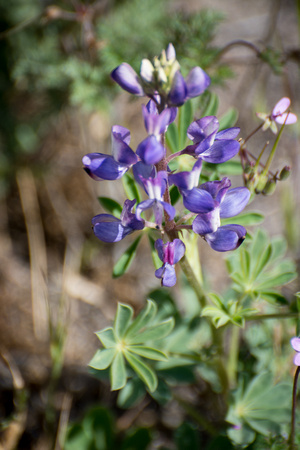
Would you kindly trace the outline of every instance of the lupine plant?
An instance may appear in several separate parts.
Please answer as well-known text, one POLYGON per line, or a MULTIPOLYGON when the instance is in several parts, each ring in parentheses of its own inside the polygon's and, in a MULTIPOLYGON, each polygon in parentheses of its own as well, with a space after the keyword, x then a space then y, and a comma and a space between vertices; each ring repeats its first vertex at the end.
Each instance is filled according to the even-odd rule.
MULTIPOLYGON (((273 174, 270 169, 284 126, 295 123, 297 118, 290 110, 290 100, 285 97, 277 103, 270 114, 257 114, 264 121, 246 138, 240 137, 240 128, 235 126, 236 114, 231 110, 218 120, 215 95, 207 94, 205 103, 200 97, 210 86, 210 77, 198 66, 183 77, 173 44, 152 60, 142 59, 139 74, 125 62, 112 71, 111 77, 122 89, 135 96, 146 98, 141 110, 147 135, 136 147, 132 148, 130 130, 120 125, 113 125, 111 132, 111 153, 89 153, 82 158, 84 169, 92 179, 100 182, 122 180, 126 196, 123 206, 115 199, 99 197, 100 204, 108 211, 92 218, 94 235, 102 242, 116 243, 133 233, 136 237, 114 267, 113 276, 118 277, 128 270, 143 236, 148 235, 154 266, 153 272, 164 289, 175 286, 178 278, 187 298, 196 298, 198 302, 184 315, 169 298, 152 293, 145 308, 135 317, 131 306, 119 303, 113 326, 95 333, 102 344, 89 364, 94 374, 109 370, 111 390, 119 390, 118 407, 129 407, 141 401, 147 393, 160 403, 175 396, 174 378, 179 385, 182 369, 195 381, 199 376, 210 383, 214 392, 222 393, 228 404, 223 430, 227 430, 227 438, 222 437, 224 445, 230 439, 234 446, 245 448, 263 435, 267 441, 275 435, 284 442, 289 420, 292 388, 288 382, 273 383, 273 369, 259 353, 252 355, 260 368, 256 370, 252 361, 247 377, 243 377, 238 367, 240 331, 248 323, 281 317, 292 317, 298 313, 280 309, 289 302, 279 289, 296 278, 294 262, 286 257, 285 241, 279 237, 270 241, 264 230, 247 231, 245 227, 260 224, 264 216, 245 208, 260 194, 267 195, 273 193, 277 182, 286 179, 290 172, 289 166, 273 174), (196 241, 199 236, 214 252, 227 253, 227 269, 232 282, 230 288, 222 295, 210 291, 202 275, 196 241), (270 128, 275 135, 278 123, 281 127, 265 163, 261 162, 267 147, 265 145, 257 158, 248 150, 248 141, 256 132, 270 128), (242 174, 243 186, 235 186, 229 178, 230 174, 242 174)), ((295 337, 291 342, 294 349, 299 352, 299 338, 295 337)), ((202 418, 202 424, 214 435, 208 420, 202 418)), ((295 425, 293 425, 289 445, 293 448, 295 425)), ((258 335, 246 335, 245 340, 258 339, 258 335)), ((294 363, 299 366, 298 352, 294 363)), ((188 412, 192 409, 185 405, 188 412)))

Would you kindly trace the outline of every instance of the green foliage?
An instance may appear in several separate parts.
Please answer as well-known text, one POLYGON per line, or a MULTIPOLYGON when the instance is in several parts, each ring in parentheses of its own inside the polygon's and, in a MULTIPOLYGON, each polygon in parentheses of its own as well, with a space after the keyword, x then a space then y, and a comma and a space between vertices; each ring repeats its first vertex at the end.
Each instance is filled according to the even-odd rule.
POLYGON ((116 278, 122 276, 129 268, 136 255, 137 248, 142 236, 137 237, 134 241, 127 249, 122 255, 116 263, 113 268, 113 278, 116 278))
POLYGON ((276 289, 290 282, 298 276, 295 270, 295 266, 292 260, 285 257, 286 249, 286 243, 284 239, 280 237, 269 240, 265 232, 260 228, 254 236, 252 240, 241 247, 235 252, 231 254, 227 257, 227 266, 229 274, 233 282, 233 287, 236 292, 254 299, 260 298, 272 303, 286 304, 286 299, 276 289))
POLYGON ((235 395, 233 404, 230 407, 226 420, 235 426, 228 430, 228 434, 235 444, 246 446, 253 442, 257 433, 267 436, 274 434, 279 435, 282 425, 289 422, 290 414, 291 385, 280 383, 273 385, 272 376, 268 373, 263 373, 256 376, 245 389, 240 385, 235 395))
POLYGON ((108 212, 118 218, 120 218, 121 213, 122 211, 122 207, 119 203, 112 199, 107 197, 98 197, 98 200, 101 206, 108 212))
POLYGON ((255 314, 256 310, 248 308, 243 308, 239 305, 237 301, 229 301, 225 303, 224 299, 219 296, 215 294, 210 294, 210 298, 215 306, 207 306, 203 308, 202 312, 202 316, 207 317, 211 317, 214 325, 218 328, 230 322, 235 325, 240 327, 244 327, 246 317, 255 314))
POLYGON ((118 390, 124 387, 127 381, 127 370, 125 364, 125 359, 132 369, 146 385, 150 392, 156 391, 157 385, 157 377, 155 371, 144 360, 144 358, 152 360, 161 361, 167 360, 167 355, 163 352, 155 347, 153 342, 166 337, 171 331, 174 325, 174 319, 170 318, 159 322, 155 320, 157 312, 157 306, 153 301, 148 300, 146 308, 132 321, 133 312, 132 308, 127 305, 119 303, 115 319, 113 328, 107 328, 96 333, 103 346, 103 349, 98 350, 90 362, 89 365, 95 369, 102 370, 107 369, 110 365, 110 372, 111 386, 112 390, 118 390))

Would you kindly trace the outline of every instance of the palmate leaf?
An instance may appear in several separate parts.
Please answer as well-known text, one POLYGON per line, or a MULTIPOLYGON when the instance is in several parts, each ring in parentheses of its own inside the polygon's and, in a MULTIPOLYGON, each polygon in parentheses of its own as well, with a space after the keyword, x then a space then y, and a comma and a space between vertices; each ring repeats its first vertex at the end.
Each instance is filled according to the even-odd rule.
POLYGON ((126 369, 125 364, 123 353, 119 350, 116 354, 111 366, 110 372, 111 390, 117 390, 121 389, 125 386, 127 379, 126 369))
POLYGON ((97 351, 92 359, 89 363, 89 366, 95 369, 102 370, 108 368, 111 364, 116 353, 116 349, 114 348, 108 348, 110 349, 105 349, 97 350, 97 351))
POLYGON ((156 303, 151 300, 147 300, 147 305, 145 309, 141 311, 141 312, 134 320, 128 329, 125 335, 126 338, 129 339, 147 325, 151 323, 155 316, 157 312, 157 307, 156 303))
POLYGON ((133 310, 131 306, 125 304, 119 303, 118 304, 117 311, 114 322, 114 331, 117 339, 122 339, 127 330, 128 327, 133 315, 133 310))
POLYGON ((115 337, 114 333, 113 328, 110 327, 95 333, 105 348, 110 348, 115 347, 117 343, 115 337))
POLYGON ((149 359, 153 360, 162 361, 166 361, 168 358, 166 354, 159 350, 153 348, 140 345, 132 345, 127 349, 131 352, 149 359))
POLYGON ((158 324, 151 326, 147 327, 145 330, 134 336, 129 338, 128 340, 130 344, 130 345, 137 344, 141 344, 145 342, 164 338, 166 336, 170 333, 173 328, 175 323, 173 318, 164 321, 158 324))

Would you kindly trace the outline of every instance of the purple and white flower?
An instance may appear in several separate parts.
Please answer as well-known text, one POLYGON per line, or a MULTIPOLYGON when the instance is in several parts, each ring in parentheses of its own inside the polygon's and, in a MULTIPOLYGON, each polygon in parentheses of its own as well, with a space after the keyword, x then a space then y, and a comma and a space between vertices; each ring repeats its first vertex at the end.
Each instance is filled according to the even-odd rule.
POLYGON ((170 220, 173 220, 176 211, 174 207, 168 203, 163 200, 163 196, 167 186, 167 172, 163 171, 159 171, 158 173, 145 179, 141 174, 139 177, 141 181, 145 191, 149 197, 149 199, 141 202, 137 205, 136 212, 136 217, 140 220, 142 212, 151 208, 153 208, 155 219, 156 225, 160 228, 162 224, 164 214, 164 210, 168 215, 170 220))
POLYGON ((155 276, 161 279, 162 286, 170 287, 174 286, 176 282, 176 278, 175 265, 184 255, 185 251, 185 245, 180 239, 176 239, 171 242, 163 243, 162 239, 158 239, 155 243, 155 247, 158 253, 159 257, 163 263, 163 266, 155 271, 155 276))
POLYGON ((84 170, 95 180, 115 180, 121 178, 128 169, 138 161, 137 156, 129 146, 130 140, 130 133, 128 129, 121 126, 116 125, 112 127, 111 137, 112 145, 112 155, 110 155, 99 153, 91 153, 84 156, 82 160, 84 166, 84 170))
POLYGON ((183 77, 180 71, 177 71, 174 76, 170 91, 168 95, 168 105, 177 106, 181 106, 188 100, 192 98, 196 97, 200 95, 207 89, 210 84, 210 79, 208 75, 198 66, 191 70, 186 78, 183 77))
POLYGON ((123 209, 121 215, 119 219, 109 214, 100 214, 96 216, 92 219, 93 229, 96 237, 102 241, 111 243, 120 241, 128 235, 137 230, 142 230, 144 227, 144 221, 141 219, 137 219, 135 214, 132 213, 132 209, 136 202, 136 200, 131 200, 126 199, 124 203, 123 209))
POLYGON ((214 205, 213 209, 206 213, 199 213, 193 221, 192 228, 194 232, 204 237, 207 242, 214 250, 222 252, 236 249, 240 246, 244 239, 246 234, 246 229, 242 226, 233 224, 221 226, 221 218, 229 218, 239 214, 244 209, 248 202, 250 197, 250 192, 246 187, 241 187, 230 189, 231 183, 228 178, 224 178, 220 181, 214 181, 205 183, 199 186, 198 190, 203 191, 209 194, 214 205))
POLYGON ((240 128, 234 127, 224 130, 218 132, 219 126, 218 119, 214 116, 206 116, 194 122, 188 127, 187 134, 188 138, 192 140, 193 144, 189 146, 182 152, 201 159, 209 163, 222 163, 227 161, 236 155, 240 148, 240 144, 235 139, 239 133, 240 128))

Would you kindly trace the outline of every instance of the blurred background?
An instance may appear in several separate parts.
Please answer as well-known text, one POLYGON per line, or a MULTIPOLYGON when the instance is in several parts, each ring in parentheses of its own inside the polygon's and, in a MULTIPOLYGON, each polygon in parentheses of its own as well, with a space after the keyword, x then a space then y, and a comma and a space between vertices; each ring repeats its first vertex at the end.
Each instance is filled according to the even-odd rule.
MULTIPOLYGON (((142 410, 122 411, 113 406, 116 396, 110 393, 108 385, 89 374, 87 365, 99 344, 94 332, 108 325, 114 316, 117 302, 129 303, 138 311, 143 305, 148 294, 159 287, 146 240, 139 248, 137 256, 129 270, 122 278, 112 279, 112 267, 131 242, 130 238, 115 245, 104 244, 96 239, 91 228, 91 217, 102 212, 97 196, 110 196, 120 202, 125 199, 121 182, 94 182, 82 170, 81 157, 90 152, 110 153, 110 131, 112 125, 118 124, 131 129, 133 149, 146 134, 141 116, 141 105, 145 100, 133 99, 112 82, 109 73, 125 60, 138 71, 141 59, 157 55, 172 41, 184 74, 197 64, 206 70, 212 80, 210 91, 218 95, 220 116, 233 106, 239 113, 237 124, 244 139, 259 123, 254 112, 269 112, 282 96, 291 97, 293 113, 299 114, 300 101, 299 72, 299 2, 295 0, 200 0, 178 1, 156 0, 106 0, 94 1, 0 0, 0 88, 0 209, 0 420, 6 425, 2 439, 2 449, 35 449, 62 448, 61 436, 70 420, 80 420, 90 406, 102 404, 115 410, 118 431, 122 432, 133 424, 160 425, 159 442, 167 445, 173 425, 164 407, 144 405, 142 410)), ((265 214, 264 225, 272 236, 282 232, 288 240, 291 256, 299 262, 299 126, 286 127, 272 170, 276 172, 286 165, 293 167, 290 180, 279 184, 273 196, 256 196, 254 209, 265 214)), ((204 274, 214 289, 226 285, 223 257, 200 242, 199 251, 205 263, 204 274)), ((266 140, 275 141, 272 132, 252 139, 249 150, 257 156, 266 140)), ((185 303, 173 289, 179 305, 185 303)), ((241 176, 233 182, 242 185, 241 176)))

